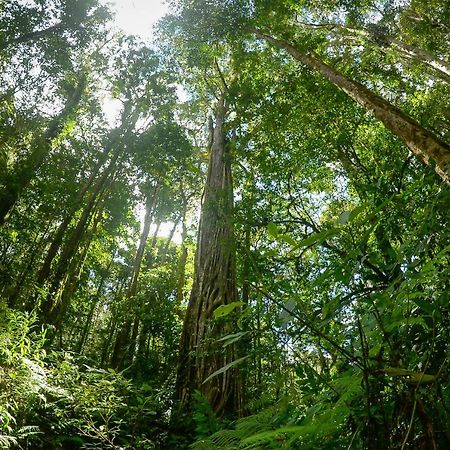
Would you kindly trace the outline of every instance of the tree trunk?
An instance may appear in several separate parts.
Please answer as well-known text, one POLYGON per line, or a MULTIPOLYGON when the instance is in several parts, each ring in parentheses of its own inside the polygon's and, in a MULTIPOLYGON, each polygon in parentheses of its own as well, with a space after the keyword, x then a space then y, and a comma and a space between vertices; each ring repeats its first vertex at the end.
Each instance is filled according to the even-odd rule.
POLYGON ((37 243, 37 236, 36 236, 35 242, 30 253, 26 257, 27 262, 26 266, 22 271, 20 276, 18 277, 14 287, 8 297, 8 305, 12 308, 23 307, 23 305, 17 305, 17 302, 21 295, 24 284, 27 279, 33 272, 33 267, 35 262, 41 254, 45 247, 45 243, 48 237, 48 234, 51 227, 51 219, 47 224, 45 230, 39 238, 39 240, 37 243))
MULTIPOLYGON (((137 345, 137 341, 139 330, 140 321, 140 317, 142 312, 142 298, 140 298, 136 304, 136 308, 135 315, 133 323, 131 336, 128 345, 127 354, 128 352, 127 360, 128 364, 132 364, 137 345)), ((154 257, 153 252, 157 250, 156 246, 159 229, 161 224, 162 223, 158 222, 156 227, 150 247, 149 257, 148 260, 147 269, 151 269, 153 265, 154 257)))
POLYGON ((105 186, 109 177, 116 167, 117 160, 119 155, 119 151, 117 151, 106 170, 98 181, 92 193, 88 202, 84 207, 82 215, 79 220, 75 229, 63 249, 53 279, 49 292, 46 299, 41 306, 42 317, 46 321, 50 318, 54 318, 52 311, 57 305, 58 301, 58 294, 63 283, 67 269, 70 265, 73 258, 78 250, 79 246, 86 231, 93 212, 100 201, 102 196, 107 189, 105 186))
POLYGON ((114 336, 116 332, 117 324, 117 318, 118 316, 116 306, 119 302, 121 298, 126 285, 126 279, 122 279, 116 285, 114 291, 113 289, 114 295, 113 301, 110 306, 111 311, 109 324, 107 328, 108 332, 106 339, 104 339, 102 349, 100 363, 100 367, 110 366, 112 364, 109 364, 113 356, 109 354, 110 347, 114 336))
POLYGON ((13 39, 10 42, 6 42, 3 46, 0 47, 1 50, 4 50, 11 46, 14 46, 23 43, 32 42, 44 37, 54 35, 58 35, 66 29, 67 25, 62 22, 53 25, 49 27, 44 29, 23 34, 13 39))
POLYGON ((54 317, 53 321, 58 329, 61 325, 65 315, 70 305, 72 299, 78 287, 83 271, 89 249, 97 230, 97 227, 101 219, 103 210, 102 208, 98 208, 95 216, 93 225, 89 231, 82 248, 81 253, 78 258, 72 258, 71 266, 67 272, 67 278, 68 280, 64 285, 57 307, 51 312, 54 317))
POLYGON ((94 315, 96 307, 100 301, 101 294, 106 280, 110 274, 110 270, 114 261, 114 251, 110 260, 106 268, 102 272, 102 274, 89 310, 78 345, 77 346, 77 352, 81 354, 86 343, 94 315))
POLYGON ((162 265, 165 264, 167 256, 169 251, 170 245, 172 242, 176 229, 177 228, 180 221, 180 217, 177 217, 172 228, 164 246, 161 252, 160 257, 159 263, 162 265))
MULTIPOLYGON (((148 196, 146 202, 146 211, 143 229, 141 234, 139 246, 134 259, 133 270, 131 276, 129 285, 126 296, 127 302, 136 295, 141 266, 153 216, 158 198, 157 194, 159 189, 159 179, 154 186, 153 194, 148 196)), ((132 319, 130 314, 120 329, 116 338, 112 359, 112 366, 116 368, 123 368, 131 361, 128 361, 129 353, 130 335, 132 324, 132 319)))
POLYGON ((313 28, 324 28, 330 30, 342 31, 344 35, 350 35, 356 37, 358 42, 364 41, 376 44, 383 50, 392 49, 404 57, 414 60, 431 68, 436 71, 439 76, 446 82, 450 82, 450 64, 427 51, 414 45, 407 44, 399 39, 393 37, 385 33, 376 26, 372 26, 371 29, 361 29, 348 27, 333 23, 333 24, 314 25, 310 24, 301 24, 313 28))
POLYGON ((230 154, 225 142, 225 128, 226 107, 223 97, 218 102, 215 109, 215 120, 207 180, 204 191, 195 263, 195 275, 188 308, 185 319, 180 344, 180 357, 176 385, 176 396, 180 403, 180 412, 189 410, 194 390, 200 390, 217 414, 238 413, 242 408, 238 377, 235 370, 229 370, 204 383, 205 379, 213 373, 236 359, 234 349, 229 346, 226 352, 214 339, 230 332, 230 327, 226 320, 214 320, 213 313, 218 306, 228 304, 237 300, 234 233, 232 220, 233 198, 231 164, 230 154))
POLYGON ((450 64, 436 57, 436 56, 425 50, 409 44, 404 43, 400 40, 381 32, 373 31, 374 32, 359 30, 355 30, 349 29, 350 32, 355 32, 369 39, 373 42, 385 49, 389 48, 400 53, 403 56, 412 59, 429 67, 435 70, 446 82, 450 82, 450 64))
POLYGON ((69 98, 65 106, 58 116, 51 120, 46 132, 41 138, 37 139, 33 142, 34 147, 31 153, 23 162, 19 163, 19 167, 12 175, 7 177, 8 180, 6 185, 0 193, 0 226, 4 224, 11 210, 17 202, 21 193, 28 185, 50 152, 54 141, 62 131, 68 119, 76 109, 81 100, 86 84, 86 76, 83 72, 79 78, 78 84, 69 98))
POLYGON ((180 184, 180 192, 182 200, 182 204, 181 221, 182 225, 181 244, 181 253, 178 265, 177 289, 176 296, 176 302, 177 308, 181 308, 180 307, 184 299, 185 275, 187 258, 188 254, 186 243, 187 235, 187 229, 186 218, 187 214, 188 202, 184 189, 183 182, 181 179, 180 184))
POLYGON ((358 82, 349 79, 322 61, 316 56, 310 56, 301 52, 287 42, 263 33, 259 30, 253 29, 254 34, 268 41, 278 48, 285 50, 297 60, 317 71, 350 97, 368 112, 372 114, 379 120, 392 132, 400 138, 417 157, 427 165, 435 165, 435 169, 438 174, 446 183, 450 185, 450 146, 424 128, 420 124, 396 107, 358 82))

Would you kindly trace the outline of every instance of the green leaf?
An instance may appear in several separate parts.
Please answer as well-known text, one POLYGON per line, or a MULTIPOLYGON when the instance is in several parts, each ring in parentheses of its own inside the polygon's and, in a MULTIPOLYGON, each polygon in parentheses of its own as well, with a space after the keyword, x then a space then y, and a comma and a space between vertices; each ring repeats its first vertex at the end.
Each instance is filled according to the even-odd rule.
POLYGON ((339 216, 338 221, 339 224, 345 224, 349 220, 351 215, 351 211, 345 211, 339 216))
POLYGON ((226 305, 222 305, 215 309, 214 314, 215 319, 229 315, 233 310, 240 306, 245 305, 245 303, 243 302, 233 302, 226 305))
POLYGON ((428 301, 418 298, 414 299, 412 301, 424 311, 429 314, 433 314, 434 310, 435 312, 435 307, 428 301))
POLYGON ((278 235, 279 239, 280 239, 293 247, 294 247, 297 245, 297 241, 290 236, 291 235, 283 234, 278 235))
POLYGON ((218 370, 214 372, 205 379, 202 384, 204 384, 211 380, 213 378, 227 371, 231 368, 239 364, 243 361, 249 357, 249 355, 242 357, 226 365, 218 370))
POLYGON ((250 332, 248 331, 244 331, 246 332, 240 332, 232 334, 227 335, 217 340, 219 342, 223 342, 223 348, 224 348, 233 343, 237 341, 250 332))
POLYGON ((327 238, 329 238, 338 234, 339 230, 335 228, 328 230, 324 230, 318 233, 316 233, 301 241, 296 244, 296 248, 298 249, 299 248, 311 246, 311 245, 324 242, 327 238))
POLYGON ((355 208, 351 211, 348 219, 350 222, 354 220, 366 207, 368 205, 364 204, 355 208))
POLYGON ((277 225, 275 223, 271 222, 267 225, 267 230, 270 237, 277 238, 279 234, 279 230, 277 225))

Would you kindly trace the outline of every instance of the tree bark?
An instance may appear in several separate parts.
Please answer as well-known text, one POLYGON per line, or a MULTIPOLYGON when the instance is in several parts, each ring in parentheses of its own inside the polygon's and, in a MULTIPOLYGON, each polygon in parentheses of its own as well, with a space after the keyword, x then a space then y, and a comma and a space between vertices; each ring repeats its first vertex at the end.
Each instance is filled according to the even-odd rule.
POLYGON ((396 107, 358 82, 349 79, 319 59, 316 55, 310 56, 300 51, 289 43, 266 34, 257 29, 252 29, 253 33, 269 42, 278 48, 285 50, 298 61, 317 71, 385 125, 388 129, 401 139, 416 156, 427 165, 435 165, 435 170, 445 183, 450 184, 450 146, 424 128, 420 124, 396 107))
POLYGON ((238 378, 235 370, 229 370, 204 383, 208 376, 236 359, 235 352, 231 345, 225 350, 214 340, 231 330, 226 320, 213 320, 213 312, 218 306, 228 304, 237 300, 234 235, 232 218, 233 202, 231 163, 230 154, 225 142, 225 121, 227 109, 223 97, 218 102, 215 109, 215 120, 207 180, 204 191, 195 262, 195 275, 188 308, 185 319, 180 344, 180 357, 176 385, 176 395, 180 405, 180 412, 189 410, 194 390, 199 390, 208 401, 216 414, 237 413, 242 409, 238 378))

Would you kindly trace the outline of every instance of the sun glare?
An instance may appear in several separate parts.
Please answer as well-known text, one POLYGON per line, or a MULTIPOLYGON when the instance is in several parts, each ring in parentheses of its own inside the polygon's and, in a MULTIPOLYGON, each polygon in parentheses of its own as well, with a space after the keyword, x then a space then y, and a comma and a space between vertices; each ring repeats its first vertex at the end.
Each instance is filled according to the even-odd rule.
POLYGON ((128 34, 136 35, 144 39, 148 39, 152 37, 153 27, 159 19, 165 15, 168 9, 164 0, 113 0, 112 3, 113 8, 116 12, 116 25, 128 34))
MULTIPOLYGON (((168 9, 167 5, 164 0, 110 0, 109 3, 115 12, 115 22, 116 26, 127 34, 135 35, 147 41, 151 40, 153 33, 153 28, 157 21, 167 13, 168 9)), ((109 98, 105 99, 104 110, 111 124, 114 123, 121 106, 120 102, 109 98)), ((163 222, 159 229, 158 236, 163 237, 169 237, 174 224, 171 222, 163 222)), ((146 208, 141 205, 135 211, 142 227, 146 208)), ((181 235, 180 230, 176 230, 172 240, 179 244, 181 241, 181 235)), ((156 228, 154 224, 151 229, 152 234, 156 228)))

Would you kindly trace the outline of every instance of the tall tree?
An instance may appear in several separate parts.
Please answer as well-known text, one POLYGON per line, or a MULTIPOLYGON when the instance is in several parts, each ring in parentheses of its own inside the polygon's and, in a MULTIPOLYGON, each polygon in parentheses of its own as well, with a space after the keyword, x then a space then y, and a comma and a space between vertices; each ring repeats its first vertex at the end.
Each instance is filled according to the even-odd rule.
POLYGON ((54 142, 63 131, 66 125, 79 105, 86 86, 87 77, 85 72, 80 72, 76 85, 70 88, 65 106, 59 114, 50 121, 45 132, 34 140, 29 155, 19 162, 13 173, 7 173, 2 182, 0 194, 0 226, 4 223, 9 213, 18 200, 21 193, 31 181, 51 150, 54 142))
POLYGON ((212 136, 207 177, 204 190, 195 261, 194 281, 184 323, 180 347, 180 361, 177 375, 176 392, 182 408, 188 409, 191 403, 194 390, 199 389, 205 396, 216 413, 221 414, 239 411, 242 407, 240 386, 233 370, 227 371, 205 382, 212 373, 233 362, 237 358, 229 346, 228 351, 223 351, 213 340, 230 330, 226 323, 214 321, 214 310, 222 305, 228 305, 237 301, 235 258, 235 249, 232 212, 233 208, 233 193, 230 146, 226 143, 226 121, 227 107, 224 93, 214 107, 215 119, 211 132, 212 136))

